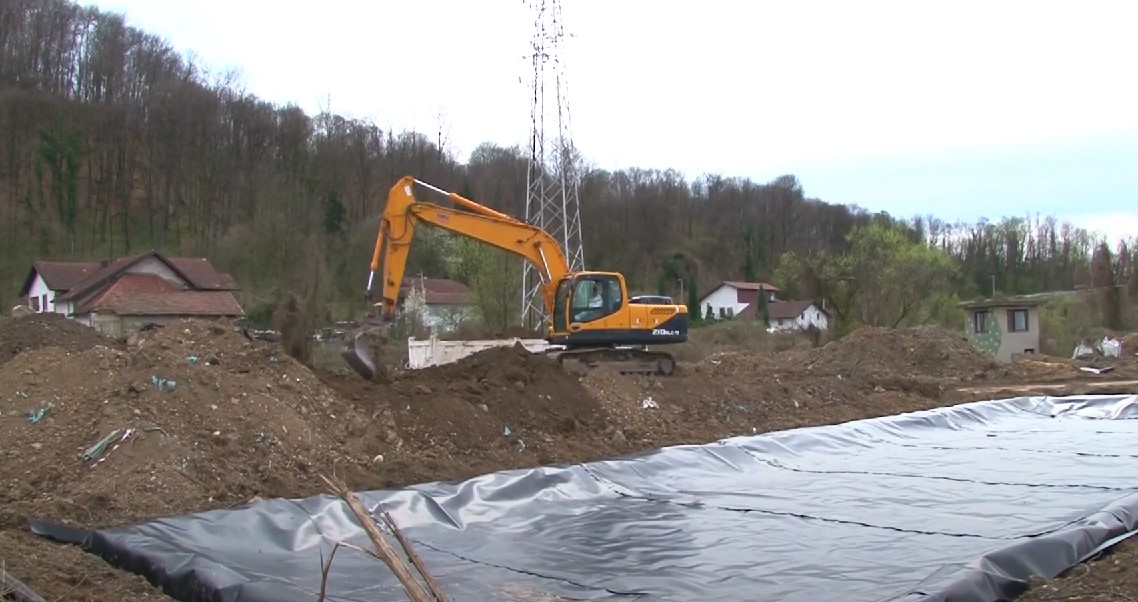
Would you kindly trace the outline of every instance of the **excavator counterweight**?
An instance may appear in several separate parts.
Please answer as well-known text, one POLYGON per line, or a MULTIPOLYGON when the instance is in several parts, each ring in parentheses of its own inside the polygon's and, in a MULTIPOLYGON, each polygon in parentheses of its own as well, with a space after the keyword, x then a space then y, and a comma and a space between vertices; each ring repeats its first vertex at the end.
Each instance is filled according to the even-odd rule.
POLYGON ((545 337, 552 349, 546 353, 557 360, 567 371, 584 372, 605 364, 626 373, 673 375, 675 360, 668 352, 647 349, 651 345, 668 345, 686 342, 688 334, 688 307, 660 297, 630 298, 623 273, 599 271, 571 271, 557 240, 540 228, 405 175, 391 189, 381 218, 365 295, 374 310, 341 354, 350 366, 365 379, 373 379, 377 373, 375 348, 382 345, 395 316, 410 245, 417 225, 424 224, 477 240, 516 255, 533 264, 541 278, 540 288, 547 315, 551 317, 545 337), (457 206, 450 208, 417 200, 413 192, 415 184, 447 197, 457 206), (373 303, 371 293, 378 274, 380 299, 373 303))

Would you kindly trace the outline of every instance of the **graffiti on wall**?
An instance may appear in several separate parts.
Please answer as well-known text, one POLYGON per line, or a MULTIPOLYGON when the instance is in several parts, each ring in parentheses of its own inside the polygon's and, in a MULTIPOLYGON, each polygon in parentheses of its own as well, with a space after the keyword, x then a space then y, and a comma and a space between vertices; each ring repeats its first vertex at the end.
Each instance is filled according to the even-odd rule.
POLYGON ((974 327, 973 316, 970 312, 965 321, 964 327, 968 337, 972 344, 982 351, 994 355, 998 354, 1001 344, 1001 333, 1003 329, 996 316, 996 312, 990 312, 987 318, 988 326, 987 332, 981 333, 976 333, 974 327))

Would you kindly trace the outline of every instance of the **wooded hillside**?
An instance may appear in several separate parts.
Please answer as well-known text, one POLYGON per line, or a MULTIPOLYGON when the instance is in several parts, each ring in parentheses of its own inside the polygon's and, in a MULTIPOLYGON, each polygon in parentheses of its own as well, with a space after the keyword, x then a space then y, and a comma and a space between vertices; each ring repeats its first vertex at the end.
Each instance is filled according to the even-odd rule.
MULTIPOLYGON (((318 274, 326 305, 342 318, 359 311, 376 224, 389 185, 408 173, 516 216, 524 215, 526 156, 522 149, 483 144, 463 165, 433 133, 381 131, 375 124, 334 114, 308 115, 294 106, 276 106, 244 91, 236 79, 211 77, 159 38, 126 26, 122 18, 60 0, 8 0, 0 6, 0 208, 4 231, 0 275, 0 298, 12 299, 33 258, 98 259, 156 247, 171 254, 202 254, 240 280, 248 312, 264 320, 284 293, 318 274)), ((936 208, 913 209, 920 217, 895 218, 810 198, 793 174, 766 183, 713 174, 688 182, 673 170, 586 170, 581 189, 586 266, 624 271, 638 291, 679 294, 678 277, 703 289, 721 279, 779 279, 798 294, 830 297, 852 320, 902 324, 942 318, 950 300, 990 291, 993 282, 1002 293, 1027 293, 1092 283, 1091 257, 1097 245, 1087 233, 1047 218, 1007 219, 999 223, 947 224, 929 216, 936 208)), ((516 315, 520 264, 430 236, 417 249, 408 273, 457 277, 472 284, 498 315, 516 315), (509 273, 489 266, 511 265, 509 273)), ((1094 284, 1138 282, 1127 247, 1106 250, 1094 284)))

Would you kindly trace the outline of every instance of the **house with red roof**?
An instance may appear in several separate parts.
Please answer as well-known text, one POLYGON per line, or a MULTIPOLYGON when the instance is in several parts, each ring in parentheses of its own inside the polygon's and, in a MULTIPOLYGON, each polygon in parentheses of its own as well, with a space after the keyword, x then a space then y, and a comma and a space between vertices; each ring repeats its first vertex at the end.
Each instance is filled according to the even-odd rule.
POLYGON ((155 250, 100 262, 34 261, 19 294, 33 311, 60 313, 116 337, 150 324, 162 325, 182 318, 240 318, 245 314, 234 294, 239 288, 231 276, 217 271, 207 259, 198 257, 169 257, 155 250))
MULTIPOLYGON (((724 281, 700 298, 700 317, 706 316, 709 306, 713 316, 717 319, 731 318, 748 306, 757 302, 760 290, 764 291, 768 298, 768 303, 776 302, 782 290, 774 284, 758 282, 724 281)), ((688 309, 694 313, 694 309, 688 309)))
POLYGON ((441 332, 454 331, 461 323, 478 317, 478 308, 472 290, 460 282, 444 278, 407 277, 402 280, 398 302, 403 308, 412 291, 417 294, 424 307, 416 308, 425 326, 441 332))
MULTIPOLYGON (((828 311, 812 301, 792 300, 782 300, 768 303, 768 315, 770 332, 785 332, 815 328, 823 331, 828 329, 831 317, 828 311)), ((758 320, 758 303, 751 303, 736 315, 740 320, 758 320)))
POLYGON ((700 316, 705 317, 710 313, 717 320, 736 318, 755 320, 759 305, 760 291, 766 298, 771 331, 791 331, 812 328, 827 331, 831 316, 824 306, 820 306, 813 301, 786 300, 781 298, 781 288, 769 283, 757 282, 723 281, 700 299, 700 316))

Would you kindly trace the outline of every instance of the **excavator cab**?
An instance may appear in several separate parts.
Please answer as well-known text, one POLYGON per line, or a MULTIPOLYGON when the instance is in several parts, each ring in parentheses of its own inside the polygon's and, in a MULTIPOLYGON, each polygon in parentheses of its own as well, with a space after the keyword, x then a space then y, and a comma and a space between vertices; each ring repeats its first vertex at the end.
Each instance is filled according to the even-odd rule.
POLYGON ((688 334, 688 311, 683 305, 634 303, 629 298, 626 282, 622 274, 613 272, 579 272, 569 274, 558 283, 554 300, 552 326, 547 338, 550 343, 564 346, 568 349, 587 347, 664 345, 686 342, 688 334))

